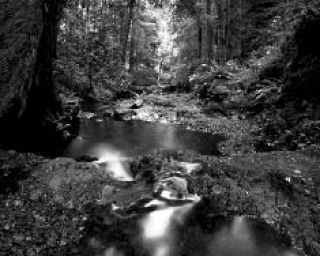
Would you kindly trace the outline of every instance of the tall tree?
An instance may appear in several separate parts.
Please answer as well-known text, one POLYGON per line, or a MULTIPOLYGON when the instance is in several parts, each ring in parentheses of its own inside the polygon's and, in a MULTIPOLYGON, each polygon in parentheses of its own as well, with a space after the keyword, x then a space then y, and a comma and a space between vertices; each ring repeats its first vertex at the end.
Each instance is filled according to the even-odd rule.
POLYGON ((58 30, 58 24, 65 2, 64 0, 23 0, 19 1, 1 1, 1 14, 0 18, 2 26, 0 38, 2 38, 1 48, 1 66, 0 118, 1 140, 11 143, 28 138, 32 139, 48 137, 48 142, 52 138, 57 138, 56 123, 61 105, 54 84, 52 74, 53 67, 52 62, 56 55, 56 42, 58 30))

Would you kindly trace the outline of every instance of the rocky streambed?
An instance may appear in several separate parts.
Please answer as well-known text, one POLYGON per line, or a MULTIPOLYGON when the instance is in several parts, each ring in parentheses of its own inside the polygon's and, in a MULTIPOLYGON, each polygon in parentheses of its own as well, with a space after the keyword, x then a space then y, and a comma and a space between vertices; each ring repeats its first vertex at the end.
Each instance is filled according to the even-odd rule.
POLYGON ((262 255, 255 253, 263 248, 271 248, 268 255, 319 255, 319 161, 315 157, 301 153, 279 152, 260 154, 250 154, 225 157, 204 156, 193 152, 185 151, 178 152, 156 151, 146 156, 138 157, 127 162, 133 181, 120 181, 111 176, 105 169, 95 163, 78 162, 72 159, 60 158, 49 160, 29 154, 1 151, 1 180, 8 175, 17 177, 14 188, 2 191, 0 197, 0 255, 187 255, 193 251, 202 255, 211 255, 210 250, 216 249, 224 255, 232 255, 233 251, 224 251, 223 244, 232 244, 245 255, 262 255), (144 223, 151 217, 161 223, 163 215, 159 211, 169 218, 172 238, 176 247, 164 236, 160 237, 159 243, 152 240, 156 234, 151 232, 151 242, 144 239, 144 223), (237 231, 242 233, 246 230, 247 238, 237 238, 237 231), (24 175, 13 175, 24 172, 24 175), (227 238, 223 239, 225 233, 227 238))
POLYGON ((129 116, 130 122, 104 122, 104 119, 114 118, 114 111, 101 108, 99 114, 81 113, 87 120, 87 132, 72 143, 63 157, 50 159, 27 153, 20 153, 13 151, 0 151, 0 255, 56 255, 103 256, 150 255, 160 256, 183 255, 270 255, 288 256, 303 255, 313 256, 320 255, 320 185, 319 155, 311 152, 284 152, 255 153, 251 134, 255 127, 240 115, 224 116, 208 116, 202 109, 198 101, 186 95, 165 95, 153 93, 141 97, 144 102, 119 101, 112 108, 118 111, 128 109, 123 117, 129 116), (125 143, 119 152, 113 146, 121 146, 121 141, 125 143), (186 142, 197 151, 189 151, 186 142), (95 157, 80 155, 94 153, 95 157), (106 139, 110 144, 98 143, 106 139), (205 132, 196 135, 190 131, 205 132), (192 139, 194 135, 201 140, 197 141, 192 139), (140 139, 142 133, 147 139, 140 139), (140 105, 132 108, 135 103, 140 105), (183 128, 183 132, 176 127, 183 128))

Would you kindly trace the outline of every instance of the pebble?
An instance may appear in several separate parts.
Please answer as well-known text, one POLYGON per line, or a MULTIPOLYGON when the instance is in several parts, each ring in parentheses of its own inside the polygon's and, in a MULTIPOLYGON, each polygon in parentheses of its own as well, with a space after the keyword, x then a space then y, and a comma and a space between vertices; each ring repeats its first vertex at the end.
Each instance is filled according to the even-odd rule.
POLYGON ((13 237, 14 241, 17 243, 21 243, 25 238, 22 234, 15 234, 13 237))
POLYGON ((19 200, 15 200, 14 202, 14 206, 19 207, 17 206, 21 206, 24 204, 19 200))
POLYGON ((10 230, 10 224, 5 224, 4 229, 4 230, 8 230, 6 231, 10 230))

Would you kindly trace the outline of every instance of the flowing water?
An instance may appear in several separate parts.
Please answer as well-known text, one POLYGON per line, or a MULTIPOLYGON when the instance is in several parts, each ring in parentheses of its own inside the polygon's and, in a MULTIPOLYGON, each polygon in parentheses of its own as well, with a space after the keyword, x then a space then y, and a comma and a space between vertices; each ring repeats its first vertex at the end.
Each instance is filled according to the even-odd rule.
MULTIPOLYGON (((124 218, 114 224, 96 223, 92 233, 88 232, 82 254, 88 256, 149 256, 298 256, 295 252, 281 242, 282 238, 273 228, 261 220, 242 217, 227 217, 214 214, 206 206, 200 198, 195 195, 187 195, 183 197, 178 197, 169 190, 164 190, 159 198, 155 198, 144 205, 138 206, 146 210, 132 218, 124 218)), ((99 160, 95 162, 109 171, 119 180, 132 180, 126 165, 128 158, 146 154, 155 149, 180 150, 195 150, 202 154, 218 154, 218 142, 222 140, 222 136, 217 136, 175 128, 169 125, 148 123, 138 121, 126 122, 118 122, 114 121, 98 122, 91 120, 83 120, 80 132, 80 137, 72 142, 65 151, 65 156, 77 157, 83 155, 90 155, 97 156, 99 160)), ((194 163, 181 163, 188 174, 199 166, 194 163)), ((108 213, 103 213, 102 221, 108 213)))
POLYGON ((150 123, 139 121, 135 121, 121 122, 110 120, 99 122, 92 120, 84 119, 81 124, 79 137, 71 142, 66 149, 63 156, 70 157, 79 157, 83 155, 95 156, 99 158, 98 163, 105 166, 107 170, 115 179, 127 181, 133 180, 127 169, 126 162, 129 158, 148 154, 153 150, 162 149, 175 151, 186 150, 193 150, 202 154, 215 155, 219 153, 217 144, 224 139, 221 135, 214 135, 182 129, 176 128, 170 125, 155 123, 150 123))
POLYGON ((145 208, 157 206, 147 213, 122 225, 116 224, 114 226, 102 229, 101 233, 97 232, 91 236, 89 234, 90 248, 85 250, 83 255, 120 256, 133 256, 137 255, 152 256, 298 256, 297 252, 282 242, 282 237, 270 226, 262 220, 249 218, 243 216, 233 217, 212 214, 201 201, 197 198, 191 202, 175 206, 169 206, 161 200, 156 199, 145 205, 145 208))

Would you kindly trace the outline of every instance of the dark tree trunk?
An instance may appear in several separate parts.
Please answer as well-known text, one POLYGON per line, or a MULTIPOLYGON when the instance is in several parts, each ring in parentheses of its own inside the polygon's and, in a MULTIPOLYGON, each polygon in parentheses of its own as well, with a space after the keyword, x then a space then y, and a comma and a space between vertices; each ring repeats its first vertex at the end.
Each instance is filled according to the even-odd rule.
POLYGON ((198 57, 201 61, 202 57, 202 26, 200 22, 198 29, 198 57))
POLYGON ((129 0, 128 7, 128 12, 127 23, 126 23, 124 36, 123 45, 122 62, 124 67, 125 67, 127 56, 127 48, 129 40, 130 30, 133 18, 133 9, 135 4, 135 0, 129 0))
POLYGON ((213 46, 213 27, 211 22, 209 18, 211 15, 211 0, 207 0, 207 16, 208 14, 207 23, 207 61, 209 64, 213 57, 213 50, 212 52, 213 46))
POLYGON ((0 38, 4 38, 8 43, 3 45, 0 58, 6 60, 1 62, 1 70, 5 71, 1 73, 0 110, 0 142, 11 147, 19 147, 23 146, 24 149, 41 151, 40 141, 46 141, 53 148, 53 144, 62 142, 66 133, 62 134, 61 123, 59 129, 59 120, 62 115, 62 110, 61 103, 56 91, 52 75, 53 61, 56 56, 56 44, 58 28, 58 24, 65 0, 34 0, 4 1, 0 0, 5 4, 0 3, 4 11, 0 14, 14 12, 14 15, 7 17, 1 16, 1 26, 14 26, 20 32, 10 33, 11 29, 6 33, 2 32, 0 38), (20 44, 15 43, 18 40, 20 44))

